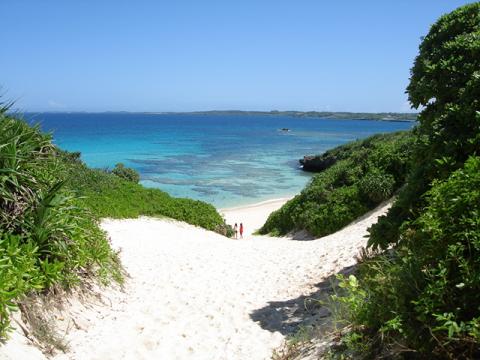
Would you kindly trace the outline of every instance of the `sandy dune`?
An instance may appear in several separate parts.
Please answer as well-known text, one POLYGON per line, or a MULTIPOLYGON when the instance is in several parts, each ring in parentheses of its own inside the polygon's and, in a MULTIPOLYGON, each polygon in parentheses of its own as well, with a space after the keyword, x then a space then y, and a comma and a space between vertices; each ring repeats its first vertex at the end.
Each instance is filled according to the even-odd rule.
POLYGON ((222 211, 229 222, 244 222, 246 229, 245 240, 229 240, 214 233, 179 222, 146 218, 130 220, 105 220, 102 225, 111 237, 113 246, 121 251, 121 259, 130 275, 124 291, 107 290, 104 294, 106 304, 82 308, 77 320, 78 326, 65 335, 71 349, 69 353, 56 355, 55 359, 270 359, 273 349, 283 344, 284 336, 272 326, 264 326, 252 319, 254 313, 274 301, 284 301, 312 292, 320 280, 354 263, 353 257, 365 243, 366 228, 385 212, 388 206, 382 206, 367 216, 335 234, 313 241, 298 241, 285 238, 273 238, 250 235, 253 229, 262 224, 270 212, 281 206, 284 200, 222 211))

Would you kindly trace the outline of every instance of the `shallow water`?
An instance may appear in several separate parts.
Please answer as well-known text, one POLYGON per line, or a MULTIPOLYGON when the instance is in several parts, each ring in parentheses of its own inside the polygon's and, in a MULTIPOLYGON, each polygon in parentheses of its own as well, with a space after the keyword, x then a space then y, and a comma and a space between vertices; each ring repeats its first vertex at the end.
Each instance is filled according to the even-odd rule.
POLYGON ((161 189, 174 196, 187 197, 209 202, 218 207, 227 207, 261 201, 267 199, 292 195, 298 193, 310 179, 311 175, 300 170, 298 160, 308 154, 317 154, 343 143, 378 133, 409 129, 414 123, 361 120, 334 120, 280 116, 159 114, 125 113, 44 113, 24 115, 28 121, 40 123, 43 130, 53 132, 54 140, 61 148, 71 151, 81 151, 83 160, 90 166, 101 168, 113 168, 116 163, 121 162, 140 171, 142 185, 161 189), (279 129, 288 128, 288 132, 279 129))

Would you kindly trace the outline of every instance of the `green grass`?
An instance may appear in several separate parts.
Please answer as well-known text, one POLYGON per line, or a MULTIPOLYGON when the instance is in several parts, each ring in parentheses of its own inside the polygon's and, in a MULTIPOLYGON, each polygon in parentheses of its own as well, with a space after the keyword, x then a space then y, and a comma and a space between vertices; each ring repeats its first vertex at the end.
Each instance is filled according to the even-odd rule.
POLYGON ((281 209, 271 214, 267 221, 259 231, 264 234, 268 233, 282 235, 291 231, 306 230, 314 236, 323 236, 335 232, 390 197, 404 184, 411 153, 413 138, 411 132, 400 132, 390 134, 376 135, 363 140, 350 143, 331 150, 320 157, 333 159, 331 166, 314 177, 302 192, 284 205, 281 209))

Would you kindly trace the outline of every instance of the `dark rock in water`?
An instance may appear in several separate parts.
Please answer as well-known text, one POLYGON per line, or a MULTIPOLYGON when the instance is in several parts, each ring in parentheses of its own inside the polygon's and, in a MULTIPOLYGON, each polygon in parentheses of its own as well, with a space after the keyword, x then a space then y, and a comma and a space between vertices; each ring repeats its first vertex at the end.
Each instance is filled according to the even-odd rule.
POLYGON ((291 130, 288 128, 281 128, 280 130, 285 132, 289 132, 291 130))
POLYGON ((313 172, 320 172, 332 166, 337 161, 337 157, 331 154, 326 153, 322 155, 310 156, 304 156, 304 158, 299 160, 300 164, 303 166, 303 170, 313 172))

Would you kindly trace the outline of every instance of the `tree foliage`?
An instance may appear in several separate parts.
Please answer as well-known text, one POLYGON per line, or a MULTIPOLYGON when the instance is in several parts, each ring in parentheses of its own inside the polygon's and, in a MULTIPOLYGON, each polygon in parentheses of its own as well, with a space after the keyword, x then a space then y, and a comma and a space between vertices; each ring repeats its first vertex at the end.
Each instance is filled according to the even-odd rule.
POLYGON ((418 118, 412 168, 406 184, 389 213, 371 228, 369 244, 373 249, 385 251, 374 256, 367 257, 361 265, 355 285, 344 279, 343 286, 349 290, 348 295, 340 299, 346 304, 357 304, 350 308, 349 317, 358 340, 368 351, 367 357, 407 356, 411 358, 430 358, 467 359, 480 358, 480 212, 480 2, 462 7, 440 18, 432 27, 420 46, 420 50, 413 67, 410 83, 407 90, 412 104, 423 109, 418 118))
POLYGON ((370 246, 385 248, 400 241, 399 229, 402 222, 417 217, 424 204, 423 194, 428 190, 435 179, 446 179, 452 171, 462 167, 467 158, 472 154, 479 154, 480 147, 480 3, 472 3, 440 18, 432 27, 420 46, 420 50, 412 69, 410 83, 407 89, 411 103, 416 107, 424 107, 418 118, 418 125, 416 129, 416 145, 413 157, 415 167, 409 177, 406 188, 402 191, 397 202, 390 211, 387 217, 382 219, 371 231, 370 246))

